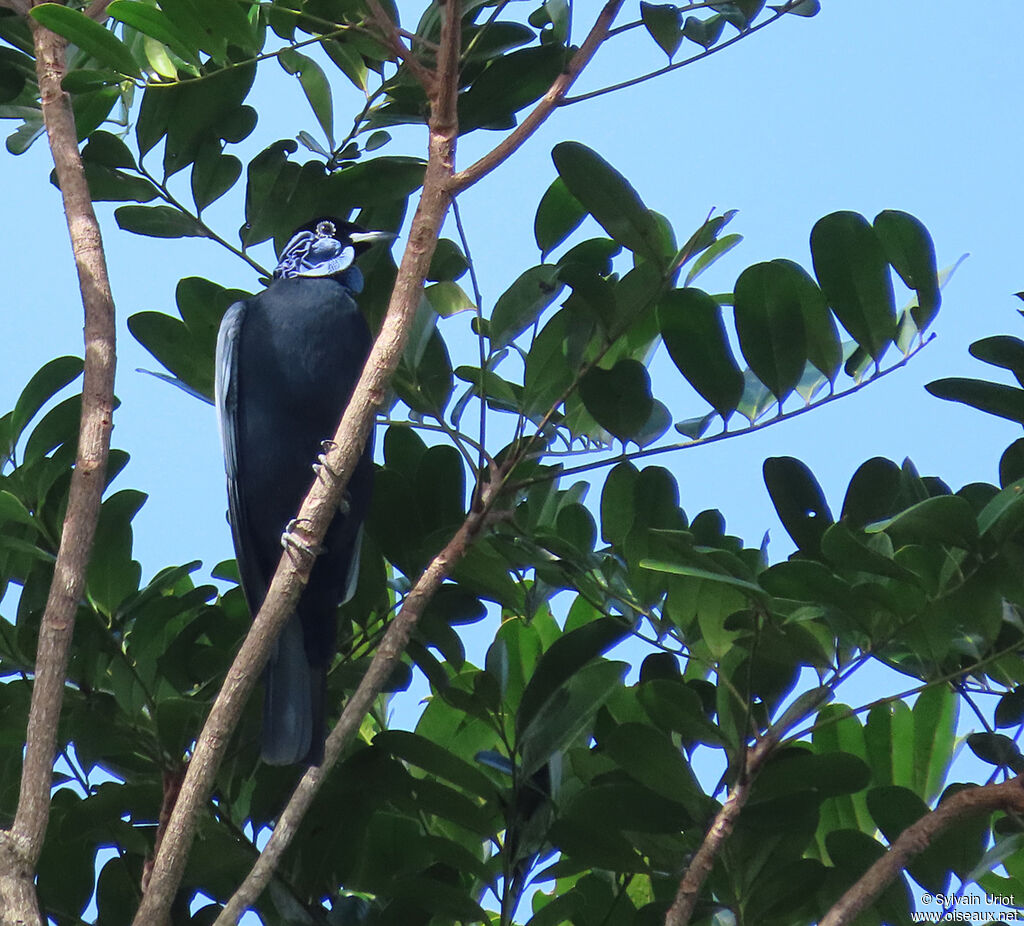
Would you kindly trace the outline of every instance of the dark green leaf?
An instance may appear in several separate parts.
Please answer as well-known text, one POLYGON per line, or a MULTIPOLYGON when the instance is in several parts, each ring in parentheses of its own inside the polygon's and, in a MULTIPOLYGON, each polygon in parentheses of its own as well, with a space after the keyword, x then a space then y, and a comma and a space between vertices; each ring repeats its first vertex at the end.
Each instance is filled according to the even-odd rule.
POLYGON ((580 224, 588 213, 579 200, 569 191, 561 177, 557 177, 544 194, 538 206, 534 223, 535 240, 544 257, 567 238, 580 224))
POLYGON ((969 352, 978 359, 995 366, 1010 370, 1020 385, 1024 386, 1024 341, 1015 337, 1005 335, 984 338, 975 342, 970 345, 969 352))
POLYGON ((719 305, 710 295, 698 289, 687 288, 668 292, 657 305, 657 316, 660 330, 673 362, 695 389, 726 419, 736 408, 743 394, 744 380, 730 349, 719 305))
POLYGON ((468 261, 457 244, 449 238, 440 238, 437 243, 426 278, 430 282, 454 281, 459 279, 469 268, 468 261))
POLYGON ((917 329, 924 330, 933 319, 938 311, 941 298, 934 246, 931 237, 922 222, 907 213, 894 210, 885 210, 874 219, 874 229, 890 262, 906 285, 917 292, 918 305, 910 310, 917 329))
POLYGON ((843 325, 860 346, 877 362, 896 335, 896 320, 892 282, 885 252, 875 232, 863 216, 852 212, 835 212, 817 221, 811 233, 811 249, 815 272, 825 296, 843 325))
POLYGON ((763 466, 764 479, 774 506, 785 528, 799 549, 813 554, 820 550, 822 538, 827 528, 833 524, 833 519, 823 493, 813 474, 805 464, 793 457, 773 457, 766 460, 763 466))
POLYGON ((994 716, 996 726, 1000 728, 1014 727, 1024 721, 1024 687, 1018 686, 1002 695, 996 705, 994 716))
POLYGON ((662 266, 666 262, 659 244, 659 233, 656 221, 644 205, 638 193, 618 171, 591 149, 577 142, 564 142, 555 146, 552 155, 556 168, 567 189, 599 223, 616 242, 662 266))
POLYGON ((220 153, 219 145, 214 144, 203 147, 195 160, 191 175, 191 186, 193 199, 199 212, 226 193, 237 181, 241 173, 241 161, 233 155, 220 153))
POLYGON ((108 15, 155 39, 167 47, 182 60, 198 68, 201 63, 188 39, 161 10, 143 3, 130 0, 112 0, 107 9, 108 15))
POLYGON ((967 743, 972 752, 982 761, 992 765, 1006 767, 1019 772, 1024 764, 1019 747, 1011 738, 1002 734, 990 733, 972 733, 967 738, 967 743))
POLYGON ((750 267, 742 273, 735 284, 734 303, 737 331, 742 351, 752 370, 780 402, 792 391, 802 375, 807 358, 803 324, 803 312, 793 272, 782 263, 764 262, 750 267))
POLYGON ((782 276, 785 280, 784 289, 799 305, 801 310, 807 355, 809 360, 830 382, 834 382, 843 361, 843 350, 835 320, 819 287, 806 270, 797 263, 784 259, 778 259, 771 262, 782 269, 782 276))
POLYGON ((841 518, 855 528, 862 528, 868 524, 882 519, 892 514, 901 488, 901 470, 896 464, 885 458, 875 457, 862 464, 857 470, 851 480, 844 499, 841 518))
POLYGON ((374 738, 374 746, 386 750, 392 755, 485 799, 492 799, 496 797, 495 789, 486 775, 477 768, 446 749, 442 745, 434 743, 415 733, 399 730, 384 730, 374 738))
POLYGON ((524 271, 517 279, 497 300, 490 321, 490 337, 494 348, 505 347, 536 321, 544 310, 557 298, 563 287, 558 278, 558 267, 551 264, 542 264, 524 271))
POLYGON ((871 525, 865 529, 871 534, 885 530, 897 544, 916 543, 942 543, 969 549, 977 542, 978 526, 971 503, 959 496, 951 495, 930 498, 912 506, 894 517, 871 525))
MULTIPOLYGON (((81 358, 66 356, 49 361, 33 375, 22 391, 15 405, 10 424, 9 442, 11 446, 15 445, 25 428, 48 400, 81 374, 83 366, 81 358)), ((6 452, 8 447, 0 447, 0 451, 6 452)))
POLYGON ((950 377, 928 383, 925 388, 936 397, 968 405, 990 414, 1024 424, 1024 389, 982 380, 958 377, 950 377))
POLYGON ((45 27, 66 38, 93 57, 121 73, 131 77, 140 77, 139 69, 129 49, 113 33, 78 10, 55 3, 45 3, 32 7, 30 13, 35 20, 45 27))
POLYGON ((517 715, 517 728, 523 731, 537 713, 563 684, 582 668, 620 640, 630 631, 623 622, 610 618, 601 618, 565 634, 557 639, 541 657, 523 693, 517 715))
POLYGON ((580 395, 587 410, 600 425, 616 437, 624 441, 638 437, 648 423, 655 408, 650 386, 650 378, 645 366, 637 360, 624 359, 618 361, 610 371, 593 366, 580 381, 580 395))
POLYGON ((190 216, 171 206, 162 205, 158 206, 122 206, 115 210, 115 219, 121 229, 142 235, 161 238, 194 237, 206 237, 206 231, 190 216))
POLYGON ((671 60, 682 41, 682 15, 678 7, 672 4, 655 4, 642 1, 640 5, 641 17, 645 27, 655 41, 671 60))
POLYGON ((703 21, 695 16, 687 16, 682 31, 683 36, 707 49, 714 45, 721 35, 728 19, 724 15, 716 14, 703 21))

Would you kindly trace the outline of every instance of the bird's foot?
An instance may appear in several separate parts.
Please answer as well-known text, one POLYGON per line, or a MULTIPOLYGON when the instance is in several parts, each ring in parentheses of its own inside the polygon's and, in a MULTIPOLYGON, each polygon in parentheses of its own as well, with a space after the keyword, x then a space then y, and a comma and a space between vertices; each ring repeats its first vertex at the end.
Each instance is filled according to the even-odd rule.
POLYGON ((282 547, 291 553, 299 553, 314 558, 325 552, 325 546, 313 543, 304 537, 300 532, 298 519, 291 519, 281 537, 282 547))
POLYGON ((335 479, 341 477, 341 471, 334 468, 327 463, 327 456, 336 449, 338 445, 333 440, 325 440, 321 442, 324 452, 318 455, 317 462, 313 465, 313 469, 318 478, 326 481, 323 474, 325 470, 331 474, 335 479))

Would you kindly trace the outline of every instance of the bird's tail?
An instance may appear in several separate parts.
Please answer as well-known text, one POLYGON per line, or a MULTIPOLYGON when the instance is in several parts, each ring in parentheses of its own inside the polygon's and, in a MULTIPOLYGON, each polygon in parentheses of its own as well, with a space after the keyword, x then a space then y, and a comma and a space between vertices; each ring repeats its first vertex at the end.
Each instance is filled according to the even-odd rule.
POLYGON ((292 616, 282 631, 266 669, 261 759, 269 765, 284 765, 299 763, 318 765, 323 759, 326 689, 325 669, 311 666, 305 648, 302 625, 297 616, 292 616))

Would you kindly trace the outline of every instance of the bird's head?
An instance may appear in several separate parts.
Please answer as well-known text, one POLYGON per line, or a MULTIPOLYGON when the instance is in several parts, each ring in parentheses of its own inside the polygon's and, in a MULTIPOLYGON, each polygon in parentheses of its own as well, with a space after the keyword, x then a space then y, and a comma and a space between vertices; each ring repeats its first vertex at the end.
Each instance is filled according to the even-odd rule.
POLYGON ((374 242, 392 240, 395 236, 388 232, 368 231, 357 225, 330 217, 320 217, 296 229, 283 250, 273 276, 275 280, 296 277, 330 277, 338 279, 354 290, 361 288, 361 278, 352 266, 357 256, 370 248, 374 242))

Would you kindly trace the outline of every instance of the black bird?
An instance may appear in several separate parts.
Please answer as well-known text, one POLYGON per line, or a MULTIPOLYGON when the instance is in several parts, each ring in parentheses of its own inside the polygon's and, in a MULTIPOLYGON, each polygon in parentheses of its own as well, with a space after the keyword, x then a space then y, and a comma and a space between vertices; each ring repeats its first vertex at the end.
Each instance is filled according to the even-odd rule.
MULTIPOLYGON (((353 261, 374 242, 395 237, 331 218, 320 218, 299 228, 285 246, 269 287, 254 297, 231 305, 221 322, 216 353, 216 402, 227 471, 228 511, 242 588, 252 615, 261 607, 284 545, 303 546, 291 533, 291 523, 314 478, 311 465, 335 430, 364 365, 372 339, 353 297, 362 289, 362 276, 353 261)), ((336 608, 355 592, 362 526, 369 504, 372 474, 372 447, 369 442, 349 483, 345 501, 329 527, 318 557, 294 614, 280 635, 266 669, 262 753, 267 764, 321 763, 325 738, 326 674, 336 650, 336 608)))

